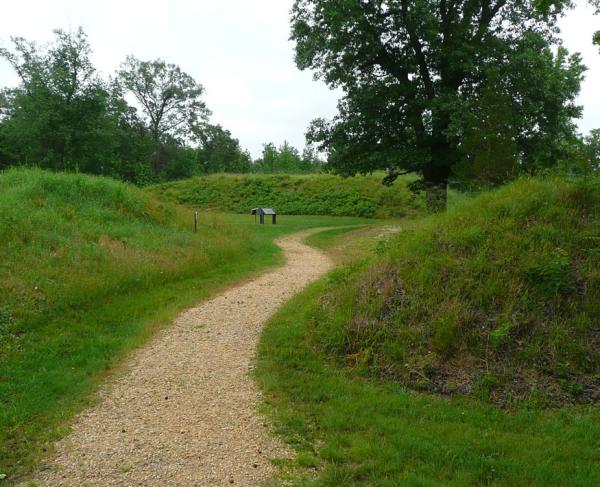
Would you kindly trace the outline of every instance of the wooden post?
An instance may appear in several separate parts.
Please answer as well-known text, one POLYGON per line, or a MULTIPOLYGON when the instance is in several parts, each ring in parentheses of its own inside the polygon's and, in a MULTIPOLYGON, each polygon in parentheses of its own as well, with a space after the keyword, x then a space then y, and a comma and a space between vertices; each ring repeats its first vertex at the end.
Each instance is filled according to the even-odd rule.
POLYGON ((198 210, 195 210, 194 215, 194 233, 197 233, 198 221, 198 210))

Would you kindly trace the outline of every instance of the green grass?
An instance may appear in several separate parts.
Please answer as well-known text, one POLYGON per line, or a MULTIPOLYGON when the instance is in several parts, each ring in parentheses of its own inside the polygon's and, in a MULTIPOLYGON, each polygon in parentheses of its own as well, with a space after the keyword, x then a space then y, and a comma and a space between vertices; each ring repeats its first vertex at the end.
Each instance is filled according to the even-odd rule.
MULTIPOLYGON (((502 189, 456 204, 448 213, 413 222, 401 222, 402 232, 375 245, 376 256, 369 257, 367 247, 350 247, 354 261, 338 269, 286 305, 267 326, 260 343, 257 376, 281 432, 300 451, 290 475, 297 485, 358 485, 362 486, 431 485, 596 485, 600 483, 600 413, 597 407, 599 376, 598 344, 600 187, 596 181, 544 180, 522 180, 502 189)), ((309 238, 333 252, 346 237, 336 230, 309 238)))
POLYGON ((345 368, 315 345, 315 329, 320 323, 316 318, 328 301, 326 297, 337 284, 335 275, 310 287, 285 305, 266 327, 260 344, 257 377, 265 392, 263 396, 281 434, 296 448, 299 456, 284 469, 287 480, 293 479, 293 485, 318 486, 472 486, 590 486, 600 484, 600 414, 595 407, 572 406, 557 410, 522 409, 512 412, 469 398, 453 398, 410 392, 396 382, 367 380, 353 368, 345 368))
POLYGON ((593 402, 599 399, 600 339, 597 325, 600 321, 600 276, 598 269, 600 246, 600 186, 597 181, 585 183, 548 179, 519 181, 504 188, 467 201, 444 214, 405 224, 403 231, 378 248, 379 256, 353 272, 343 270, 336 274, 339 286, 327 296, 328 305, 317 318, 316 340, 325 351, 344 363, 351 363, 365 375, 394 379, 414 389, 453 394, 472 394, 509 406, 523 401, 549 405, 567 402, 593 402))
POLYGON ((317 215, 350 216, 383 218, 413 216, 423 211, 423 198, 414 196, 407 188, 407 183, 415 179, 409 176, 401 177, 390 187, 382 186, 383 175, 358 176, 344 179, 338 176, 318 174, 301 176, 281 175, 214 175, 158 185, 151 190, 180 203, 202 207, 209 207, 239 213, 247 213, 254 207, 275 207, 280 214, 295 215, 317 215))
POLYGON ((281 254, 273 239, 284 234, 313 227, 365 223, 360 219, 321 217, 282 217, 278 226, 255 226, 249 216, 202 213, 198 234, 192 232, 192 211, 160 200, 131 186, 108 179, 81 175, 56 174, 34 170, 15 170, 0 173, 0 400, 0 474, 7 474, 10 482, 29 472, 56 439, 64 435, 70 417, 88 404, 96 387, 130 350, 142 344, 178 312, 245 276, 281 262, 281 254))
POLYGON ((341 238, 352 238, 352 234, 357 233, 357 230, 361 230, 364 226, 351 226, 343 228, 334 228, 315 233, 305 238, 304 243, 311 246, 324 250, 328 250, 338 244, 341 238))

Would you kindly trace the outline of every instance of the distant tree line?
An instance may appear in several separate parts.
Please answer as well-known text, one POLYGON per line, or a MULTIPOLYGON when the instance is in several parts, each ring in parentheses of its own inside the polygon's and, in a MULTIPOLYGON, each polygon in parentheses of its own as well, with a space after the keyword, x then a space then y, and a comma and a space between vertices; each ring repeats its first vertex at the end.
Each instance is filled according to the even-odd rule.
POLYGON ((320 171, 324 165, 314 150, 307 149, 301 154, 287 143, 277 148, 273 143, 265 144, 262 156, 255 161, 226 128, 209 123, 211 113, 203 99, 204 87, 176 65, 159 60, 145 62, 129 55, 118 72, 108 79, 101 78, 91 60, 91 47, 82 28, 73 33, 56 29, 54 41, 48 46, 41 47, 23 38, 12 38, 12 49, 0 48, 0 57, 10 64, 20 79, 18 87, 0 89, 0 169, 22 165, 111 176, 138 184, 144 184, 218 172, 246 173, 251 172, 278 172, 299 173, 320 171))

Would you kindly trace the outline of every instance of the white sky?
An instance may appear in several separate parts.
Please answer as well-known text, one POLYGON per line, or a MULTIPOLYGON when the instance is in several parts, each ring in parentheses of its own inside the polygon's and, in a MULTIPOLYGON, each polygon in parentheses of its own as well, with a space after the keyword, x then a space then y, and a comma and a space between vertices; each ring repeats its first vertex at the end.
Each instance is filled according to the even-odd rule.
MULTIPOLYGON (((129 53, 141 59, 161 58, 179 65, 207 88, 205 99, 213 113, 212 122, 223 124, 256 158, 260 153, 263 143, 271 141, 279 145, 286 139, 300 149, 304 147, 304 135, 309 122, 316 117, 330 117, 335 114, 338 92, 331 91, 321 82, 314 81, 310 72, 299 72, 293 61, 293 45, 289 40, 289 11, 294 0, 3 0, 0 18, 0 46, 9 47, 12 34, 42 43, 51 40, 53 28, 73 29, 82 26, 88 35, 93 49, 95 66, 105 75, 113 73, 129 53)), ((580 6, 561 22, 566 47, 571 51, 580 51, 589 70, 578 102, 586 107, 579 125, 584 134, 593 128, 600 128, 600 51, 591 42, 592 33, 600 28, 600 16, 595 18, 584 0, 578 0, 580 6)), ((14 85, 17 79, 6 62, 0 62, 0 86, 14 85)))

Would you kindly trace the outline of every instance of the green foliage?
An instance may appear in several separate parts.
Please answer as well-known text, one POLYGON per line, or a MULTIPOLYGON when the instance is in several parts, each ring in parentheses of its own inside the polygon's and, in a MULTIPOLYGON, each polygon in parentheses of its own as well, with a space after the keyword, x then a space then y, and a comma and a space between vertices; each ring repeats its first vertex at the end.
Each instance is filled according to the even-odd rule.
POLYGON ((17 89, 4 91, 3 115, 0 126, 0 168, 15 163, 40 166, 60 170, 79 170, 90 172, 110 171, 110 167, 102 168, 114 155, 114 136, 118 136, 119 103, 114 97, 115 93, 99 79, 90 61, 91 51, 85 35, 82 30, 70 35, 58 29, 55 43, 44 51, 21 38, 13 38, 15 53, 5 49, 0 50, 0 57, 9 61, 21 78, 22 85, 17 89))
POLYGON ((510 338, 510 333, 512 326, 511 321, 505 321, 499 326, 490 332, 490 344, 497 349, 508 342, 510 338))
POLYGON ((493 386, 484 388, 491 401, 505 405, 533 402, 540 405, 553 405, 568 402, 594 402, 598 400, 597 374, 600 370, 600 344, 596 325, 600 317, 600 281, 598 271, 600 216, 600 185, 597 178, 567 180, 549 177, 545 179, 520 180, 502 189, 481 195, 449 210, 447 214, 418 221, 391 239, 374 260, 345 276, 344 282, 333 283, 322 300, 323 304, 311 319, 314 324, 312 343, 315 348, 372 376, 394 379, 409 387, 441 393, 459 392, 465 394, 481 392, 480 379, 488 373, 503 379, 493 386))
MULTIPOLYGON (((388 377, 382 368, 383 380, 366 381, 357 369, 346 367, 350 358, 336 364, 331 355, 323 352, 327 341, 336 340, 332 329, 321 335, 319 331, 327 319, 328 308, 335 305, 340 313, 345 313, 339 289, 348 279, 335 270, 336 279, 325 278, 288 302, 266 326, 259 347, 256 374, 278 431, 298 451, 298 458, 285 465, 285 478, 290 484, 308 486, 482 486, 586 486, 599 484, 597 439, 600 435, 600 415, 597 407, 567 407, 563 409, 542 411, 534 408, 505 411, 483 401, 416 393, 406 390, 388 377)), ((477 395, 483 399, 493 395, 503 381, 502 376, 488 372, 481 375, 475 385, 477 395)), ((397 344, 394 340, 386 340, 390 350, 397 344)))
POLYGON ((141 61, 130 55, 117 74, 107 82, 101 79, 91 61, 92 52, 86 35, 81 28, 73 34, 55 30, 55 41, 44 49, 22 38, 13 38, 13 49, 0 48, 0 58, 7 60, 21 79, 18 88, 0 90, 0 169, 16 166, 30 166, 48 169, 104 175, 143 185, 213 173, 282 173, 304 173, 319 172, 323 165, 314 149, 309 147, 301 154, 286 142, 278 148, 266 143, 263 155, 256 163, 227 129, 209 123, 210 112, 203 100, 204 88, 178 66, 161 60, 141 61), (126 94, 132 94, 137 104, 131 107, 126 99, 126 94))
POLYGON ((255 161, 253 172, 272 174, 277 173, 294 174, 311 173, 320 172, 323 166, 323 162, 319 158, 313 148, 307 147, 301 155, 297 149, 293 147, 286 141, 278 148, 272 143, 264 144, 262 156, 255 161))
POLYGON ((202 144, 197 154, 201 167, 201 174, 222 173, 245 173, 253 171, 252 160, 249 154, 241 149, 240 145, 238 140, 232 137, 230 131, 223 129, 220 125, 214 126, 210 125, 201 133, 202 144))
MULTIPOLYGON (((589 2, 595 9, 597 15, 600 14, 600 1, 598 0, 589 0, 589 2)), ((600 47, 600 31, 598 31, 594 33, 592 41, 593 43, 594 44, 600 47)))
POLYGON ((597 171, 600 170, 600 129, 593 129, 584 139, 584 146, 583 151, 587 158, 592 169, 597 171))
POLYGON ((464 118, 470 119, 465 124, 466 128, 460 145, 461 159, 453 168, 453 175, 466 185, 477 188, 502 184, 516 176, 518 163, 517 157, 515 121, 510 104, 510 97, 502 89, 497 81, 493 81, 484 88, 479 99, 479 103, 474 105, 473 110, 465 113, 464 118))
POLYGON ((296 43, 296 62, 299 68, 314 70, 329 86, 343 89, 344 96, 338 105, 338 115, 331 121, 315 120, 309 130, 308 139, 328 154, 330 166, 343 175, 386 169, 392 177, 407 170, 422 175, 427 189, 432 189, 431 209, 444 205, 443 195, 435 187, 445 188, 457 165, 463 162, 463 177, 483 170, 482 179, 495 181, 510 178, 516 166, 530 173, 555 164, 565 142, 574 135, 573 118, 580 116, 580 108, 575 105, 584 68, 578 55, 569 56, 554 34, 557 18, 573 4, 569 2, 539 2, 535 0, 483 0, 450 2, 429 0, 372 2, 319 0, 295 0, 292 12, 292 38, 296 43), (488 151, 499 152, 493 163, 487 161, 488 151), (490 105, 490 89, 498 96, 490 105))
POLYGON ((166 180, 179 179, 212 172, 250 172, 253 168, 249 154, 241 150, 239 142, 221 127, 208 124, 209 111, 202 99, 204 88, 178 67, 160 60, 145 62, 130 56, 114 80, 107 82, 99 77, 91 61, 91 48, 83 30, 79 29, 75 34, 55 30, 55 40, 48 48, 41 48, 21 38, 13 38, 13 49, 0 49, 0 57, 9 62, 22 81, 18 88, 0 90, 0 169, 15 166, 27 166, 111 176, 140 185, 166 180), (126 93, 133 93, 141 111, 126 102, 126 93))
POLYGON ((567 294, 571 293, 575 290, 576 286, 571 268, 570 256, 564 249, 558 248, 545 260, 535 262, 527 271, 531 286, 536 288, 537 291, 549 297, 553 297, 560 294, 567 294))
POLYGON ((393 217, 417 214, 422 208, 423 202, 406 189, 406 182, 411 179, 403 178, 390 187, 381 186, 381 175, 359 176, 345 179, 338 176, 328 175, 295 176, 285 175, 267 176, 257 175, 214 175, 210 176, 162 184, 153 188, 154 191, 180 203, 202 207, 216 208, 239 213, 248 213, 254 207, 273 207, 282 215, 319 215, 373 217, 393 217))
POLYGON ((13 38, 14 50, 0 49, 0 57, 8 61, 19 75, 21 83, 18 88, 4 90, 0 102, 0 169, 14 165, 35 166, 48 169, 75 171, 114 176, 131 182, 146 183, 153 177, 147 162, 154 148, 151 138, 133 109, 127 105, 120 87, 113 82, 107 83, 100 79, 91 61, 91 48, 84 32, 80 29, 72 34, 56 30, 54 43, 43 49, 21 38, 13 38))
POLYGON ((204 88, 178 66, 159 59, 152 61, 141 61, 129 55, 118 74, 119 78, 125 89, 134 95, 142 108, 151 132, 153 139, 157 142, 168 136, 183 140, 197 138, 202 130, 203 124, 207 122, 210 112, 201 98, 204 93, 204 88))

